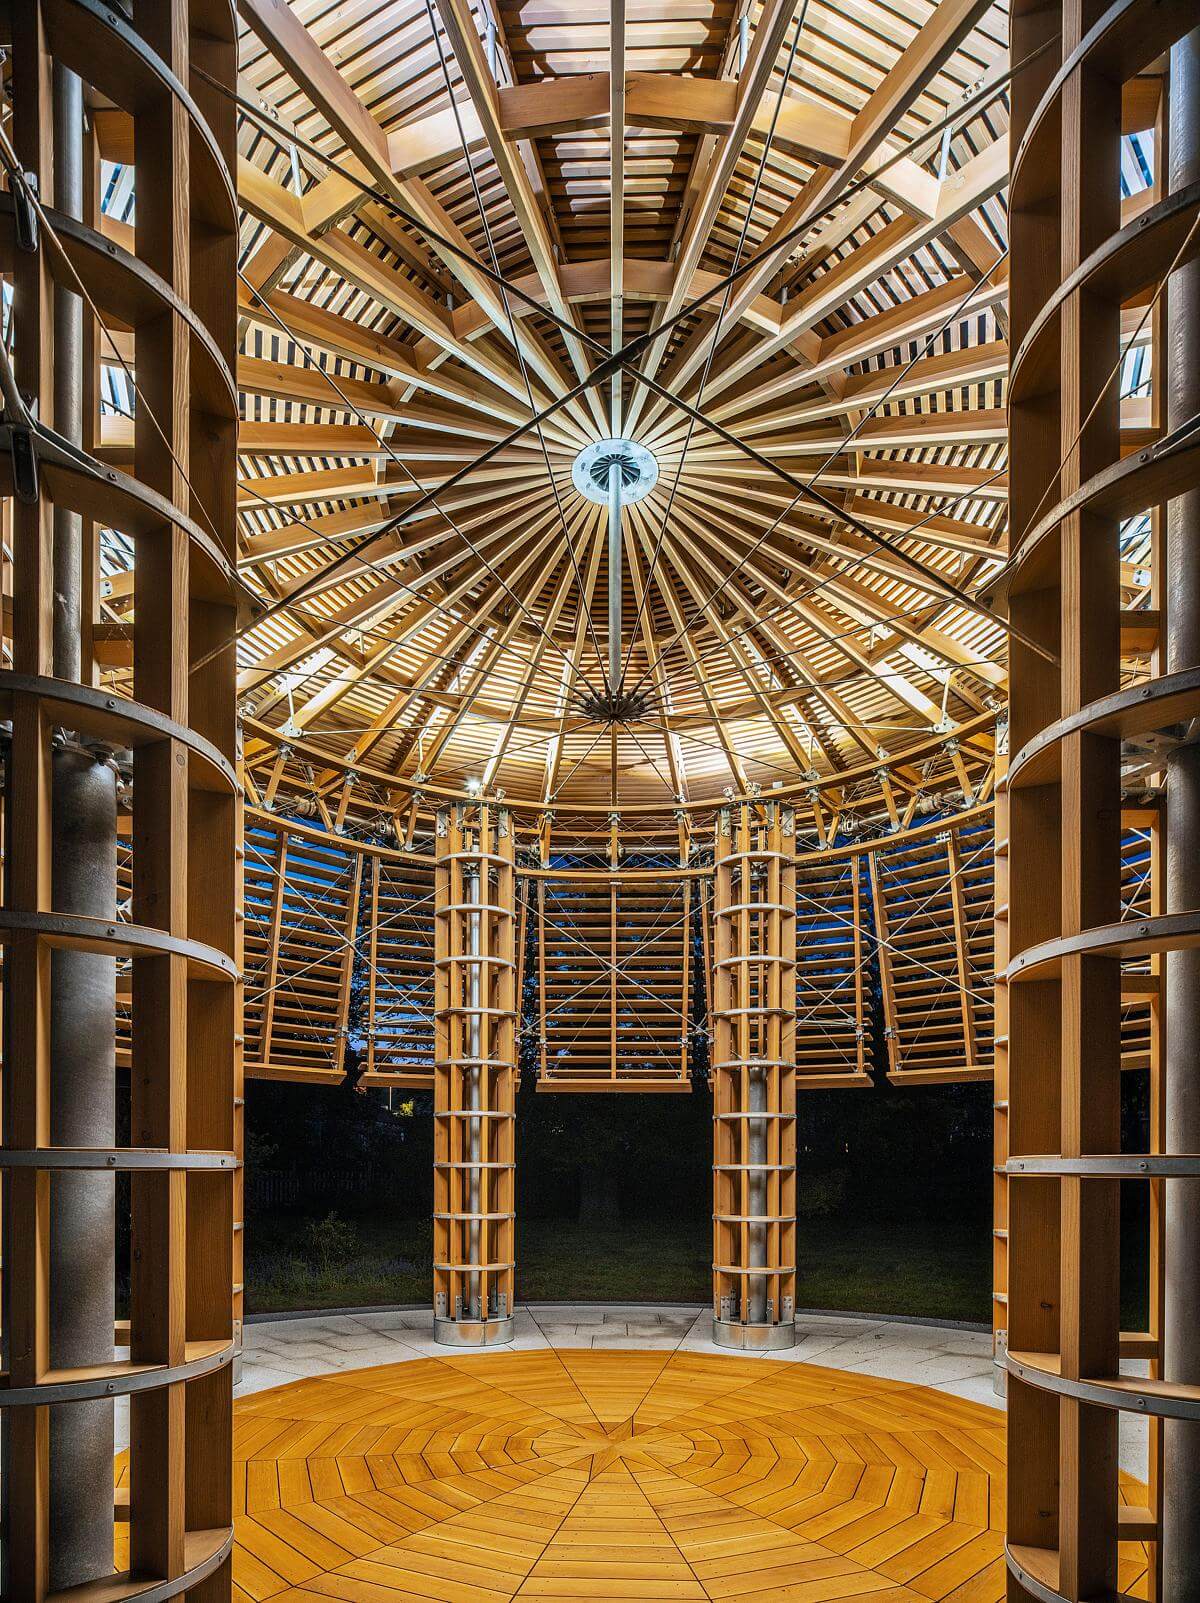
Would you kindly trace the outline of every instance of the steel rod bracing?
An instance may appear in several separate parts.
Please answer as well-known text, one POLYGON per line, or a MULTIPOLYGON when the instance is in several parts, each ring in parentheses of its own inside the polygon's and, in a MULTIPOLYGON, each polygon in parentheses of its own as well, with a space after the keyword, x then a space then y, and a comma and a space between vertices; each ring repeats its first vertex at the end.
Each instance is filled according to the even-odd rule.
MULTIPOLYGON (((462 120, 462 114, 454 92, 441 33, 436 25, 433 0, 425 0, 425 7, 436 48, 441 76, 452 112, 461 152, 468 173, 477 213, 482 227, 492 272, 500 290, 508 337, 516 355, 530 413, 537 411, 528 367, 509 298, 509 285, 501 273, 490 221, 482 195, 462 120)), ((553 470, 544 433, 539 423, 537 436, 565 547, 583 603, 584 586, 570 531, 568 527, 557 478, 553 470)), ((589 611, 588 617, 589 635, 603 674, 603 662, 589 611)))
MULTIPOLYGON (((756 168, 753 182, 734 252, 733 269, 740 264, 759 192, 762 184, 780 115, 787 93, 808 10, 808 0, 803 0, 796 19, 791 44, 774 103, 771 119, 756 168)), ((641 619, 662 549, 695 425, 695 419, 689 418, 684 441, 679 453, 666 506, 661 516, 659 532, 643 586, 643 592, 631 636, 629 657, 622 667, 622 682, 628 668, 641 619)), ((726 284, 711 331, 707 332, 708 347, 696 394, 696 406, 700 405, 721 338, 722 327, 732 296, 733 286, 731 282, 726 284)), ((642 677, 644 682, 653 670, 649 666, 642 677)), ((748 22, 747 16, 742 17, 743 26, 748 22)))
MULTIPOLYGON (((670 395, 646 376, 637 374, 630 364, 643 348, 664 335, 677 319, 672 319, 670 324, 664 323, 650 335, 642 337, 642 342, 634 341, 614 357, 600 343, 585 335, 578 335, 584 344, 597 350, 604 359, 589 377, 557 399, 533 418, 520 425, 505 438, 480 455, 476 460, 447 479, 441 487, 443 493, 461 481, 469 474, 493 459, 499 452, 531 430, 586 389, 608 377, 618 363, 633 373, 637 382, 644 383, 651 391, 670 404, 676 404, 677 398, 670 395)), ((464 255, 462 249, 442 239, 417 219, 409 219, 407 213, 387 196, 348 173, 347 178, 368 193, 381 204, 389 207, 399 216, 412 222, 413 226, 424 230, 427 236, 449 249, 452 255, 464 255)), ((1038 50, 1030 53, 1029 59, 1020 62, 990 85, 984 95, 973 100, 971 104, 971 115, 977 114, 987 99, 1002 92, 1014 76, 1019 76, 1042 52, 1038 50)), ((755 263, 752 257, 732 274, 726 276, 711 290, 683 310, 692 310, 723 290, 726 284, 735 282, 755 263)), ((937 592, 952 594, 960 604, 973 607, 970 598, 957 592, 958 588, 935 576, 934 570, 927 570, 927 576, 937 592)), ((240 106, 262 127, 269 137, 278 140, 278 135, 252 104, 238 96, 240 106)), ((272 603, 260 616, 258 621, 262 622, 286 605, 293 604, 314 581, 304 582, 287 602, 272 603)), ((897 550, 895 543, 858 521, 854 526, 873 542, 897 550)), ((819 212, 812 218, 802 219, 792 234, 783 238, 772 247, 772 252, 784 246, 792 236, 797 237, 825 212, 819 212)), ((365 543, 359 540, 334 559, 334 566, 340 566, 352 559, 355 549, 365 543)), ((866 185, 869 180, 863 179, 841 192, 842 200, 848 198, 866 185)), ((532 303, 532 298, 520 291, 516 285, 506 284, 505 288, 515 296, 532 303)), ((337 166, 314 147, 311 152, 318 160, 332 168, 337 166)), ((901 159, 906 152, 901 151, 880 165, 875 177, 896 159, 901 159)), ((924 566, 906 554, 901 560, 907 560, 909 566, 924 566)), ((725 437, 740 447, 742 443, 727 430, 725 437)), ((920 136, 919 142, 928 138, 935 131, 930 129, 920 136)), ((793 488, 798 490, 801 482, 788 476, 793 488)), ((579 334, 574 325, 564 324, 573 335, 579 334)), ((697 411, 698 420, 707 423, 711 421, 697 411)), ((949 121, 966 114, 960 109, 949 121)), ((776 471, 776 465, 767 463, 771 471, 776 471)), ((1045 649, 1032 644, 1031 649, 1045 649)), ((487 275, 498 279, 499 275, 487 275)))

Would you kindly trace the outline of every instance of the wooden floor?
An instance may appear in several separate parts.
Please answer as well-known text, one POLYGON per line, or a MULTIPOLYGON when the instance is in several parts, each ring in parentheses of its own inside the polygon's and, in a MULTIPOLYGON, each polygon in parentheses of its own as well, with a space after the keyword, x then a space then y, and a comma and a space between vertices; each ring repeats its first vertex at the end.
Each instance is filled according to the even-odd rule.
MULTIPOLYGON (((788 1600, 793 1603, 856 1598, 994 1603, 1003 1598, 1003 1414, 942 1393, 811 1365, 679 1352, 586 1349, 438 1357, 304 1381, 249 1397, 237 1405, 235 1485, 238 1515, 235 1578, 239 1601, 380 1603, 539 1600, 788 1600)), ((1145 1552, 1131 1543, 1121 1583, 1136 1592, 1145 1552)))

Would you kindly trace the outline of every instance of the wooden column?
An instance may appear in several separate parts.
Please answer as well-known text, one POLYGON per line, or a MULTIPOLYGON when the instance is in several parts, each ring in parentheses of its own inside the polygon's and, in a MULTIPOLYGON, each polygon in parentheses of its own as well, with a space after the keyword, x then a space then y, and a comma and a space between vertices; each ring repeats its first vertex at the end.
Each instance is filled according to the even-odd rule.
MULTIPOLYGON (((1163 1375, 1168 1381, 1200 1387, 1200 1185, 1174 1186, 1166 1193, 1164 1225, 1167 1251, 1163 1315, 1163 1375)), ((1200 950, 1173 951, 1165 960, 1167 1047, 1163 1088, 1166 1144, 1176 1151, 1200 1152, 1200 950)), ((1163 1429, 1163 1594, 1184 1603, 1200 1603, 1200 1421, 1171 1420, 1163 1429)), ((1169 506, 1165 532, 1166 669, 1171 673, 1200 670, 1200 489, 1194 486, 1169 506)), ((1172 914, 1200 906, 1200 743, 1192 742, 1169 755, 1167 776, 1165 906, 1172 914)), ((1168 429, 1193 428, 1200 405, 1200 260, 1192 260, 1173 274, 1166 296, 1164 422, 1168 429)), ((1164 130, 1169 171, 1165 186, 1174 193, 1200 185, 1200 13, 1194 29, 1173 46, 1169 78, 1169 127, 1164 130)))
POLYGON ((1007 1391, 1006 1353, 1008 1341, 1009 1262, 1009 1187, 1005 1168, 1009 1153, 1009 1004, 1007 978, 1009 951, 1009 811, 1007 781, 1008 757, 1008 721, 1006 716, 997 726, 995 806, 994 815, 994 876, 995 898, 993 935, 994 969, 993 1102, 993 1182, 992 1319, 994 1367, 993 1388, 1002 1397, 1007 1391))
POLYGON ((771 801, 732 804, 719 813, 714 854, 713 1051, 714 1135, 714 1340, 721 1345, 753 1349, 781 1349, 793 1345, 795 1300, 796 918, 794 817, 790 806, 771 801))
MULTIPOLYGON (((1123 90, 1182 33, 1195 8, 1181 3, 1028 0, 1013 10, 1012 53, 1021 60, 1049 40, 1051 49, 1014 84, 1010 205, 1012 302, 1010 383, 1011 551, 1007 596, 1012 621, 1036 647, 1012 640, 1008 806, 1009 888, 1007 1152, 1007 1341, 1009 1462, 1008 1549, 1011 1597, 1082 1599, 1119 1594, 1121 1540, 1150 1541, 1154 1574, 1161 1528, 1155 1475, 1147 1508, 1120 1507, 1117 1459, 1119 1412, 1186 1420, 1200 1416, 1200 1385, 1163 1382, 1157 1313, 1146 1333, 1120 1331, 1119 1182, 1168 1183, 1200 1171, 1200 1158, 1161 1151, 1161 1118, 1154 1112, 1149 1153, 1122 1152, 1120 1118, 1122 963, 1197 942, 1200 911, 1193 905, 1172 916, 1131 908, 1122 902, 1122 764, 1129 739, 1167 752, 1177 729, 1200 713, 1200 671, 1160 674, 1158 661, 1123 661, 1124 626, 1121 558, 1124 521, 1197 484, 1200 453, 1186 438, 1164 436, 1136 453, 1122 452, 1119 411, 1122 323, 1133 324, 1174 263, 1197 254, 1200 186, 1152 195, 1151 204, 1121 228, 1120 175, 1123 90), (1150 1358, 1152 1375, 1144 1381, 1119 1375, 1121 1357, 1150 1358)), ((1126 996, 1146 994, 1147 976, 1129 976, 1126 996)), ((1152 362, 1156 390, 1163 380, 1162 352, 1152 362)), ((1155 777, 1140 760, 1138 786, 1155 777)), ((1161 1273, 1150 1271, 1153 1304, 1161 1273)))
MULTIPOLYGON (((7 408, 20 447, 0 465, 0 490, 14 493, 14 669, 0 672, 1 716, 11 719, 4 910, 4 1271, 5 1376, 3 1385, 6 1597, 39 1603, 55 1585, 51 1414, 127 1394, 130 1405, 129 1469, 117 1494, 118 1550, 129 1569, 113 1575, 112 1546, 85 1586, 121 1598, 190 1596, 208 1603, 231 1595, 235 1187, 239 1146, 238 794, 234 703, 236 387, 233 380, 237 206, 230 174, 236 143, 232 102, 193 79, 198 65, 232 88, 237 72, 233 9, 176 0, 140 0, 132 14, 78 0, 30 0, 13 14, 15 137, 42 204, 34 250, 13 250, 16 383, 37 404, 24 418, 7 408), (131 1146, 55 1137, 64 1122, 49 1067, 55 1049, 52 951, 99 954, 132 965, 131 1146), (103 761, 132 748, 134 865, 131 922, 57 905, 50 861, 51 749, 67 740, 103 761), (71 1266, 53 1259, 49 1201, 63 1173, 131 1174, 129 1326, 104 1310, 100 1361, 67 1368, 55 1361, 49 1315, 71 1266), (52 65, 80 75, 88 101, 122 124, 134 171, 137 217, 133 251, 55 210, 45 109, 52 65), (50 322, 50 283, 85 298, 92 361, 114 359, 106 328, 132 341, 137 394, 132 473, 96 459, 94 424, 85 424, 83 448, 64 448, 47 388, 55 357, 50 322), (112 530, 134 544, 133 680, 103 685, 93 654, 93 529, 112 530), (49 538, 54 512, 79 516, 86 535, 77 675, 62 678, 50 650, 53 585, 49 538), (71 235, 69 261, 54 239, 71 235)), ((21 178, 11 175, 0 213, 33 208, 21 178)), ((113 1519, 112 1466, 92 1495, 102 1520, 113 1519)))
POLYGON ((486 801, 455 804, 438 812, 435 918, 436 1030, 434 1078, 434 1300, 436 1339, 449 1345, 494 1345, 511 1341, 514 1328, 514 1170, 516 1063, 516 915, 513 829, 507 809, 486 801))

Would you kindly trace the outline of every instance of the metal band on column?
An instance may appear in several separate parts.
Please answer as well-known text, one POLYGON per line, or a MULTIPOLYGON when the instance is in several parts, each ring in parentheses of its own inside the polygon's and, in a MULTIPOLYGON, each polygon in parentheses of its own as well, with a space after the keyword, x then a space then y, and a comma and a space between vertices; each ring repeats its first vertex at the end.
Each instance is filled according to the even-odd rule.
POLYGON ((793 814, 789 806, 770 802, 734 804, 720 811, 714 855, 713 1052, 714 1136, 714 1341, 721 1345, 756 1350, 790 1348, 795 1338, 796 891, 793 814))
POLYGON ((439 812, 437 819, 436 917, 436 1053, 434 1075, 434 1330, 438 1342, 478 1347, 509 1342, 514 1332, 514 1168, 516 1056, 516 986, 514 837, 507 811, 493 803, 458 803, 439 812))

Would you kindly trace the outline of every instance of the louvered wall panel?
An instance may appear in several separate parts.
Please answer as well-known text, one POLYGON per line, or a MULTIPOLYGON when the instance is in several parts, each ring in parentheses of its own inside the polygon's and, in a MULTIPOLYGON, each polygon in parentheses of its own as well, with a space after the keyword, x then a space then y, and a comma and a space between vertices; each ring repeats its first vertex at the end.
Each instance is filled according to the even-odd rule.
POLYGON ((432 1089, 435 1041, 434 861, 401 855, 371 858, 365 868, 364 940, 360 943, 365 964, 364 991, 366 1008, 364 1020, 365 1070, 363 1083, 432 1089))
POLYGON ((690 879, 664 877, 612 880, 604 878, 539 879, 533 899, 536 907, 541 1049, 539 1087, 546 1090, 685 1090, 689 1088, 689 1059, 692 887, 690 879))
POLYGON ((994 836, 991 816, 876 848, 869 855, 890 1078, 912 1082, 986 1078, 992 1071, 994 1017, 992 991, 994 836))
POLYGON ((864 865, 859 854, 798 861, 796 875, 797 962, 796 1063, 799 1085, 866 1084, 870 1034, 869 941, 865 927, 868 896, 864 894, 864 865))
POLYGON ((342 1079, 349 1018, 353 948, 357 930, 363 855, 338 838, 256 820, 248 824, 246 835, 246 1073, 268 1078, 315 1079, 336 1083, 342 1079))

